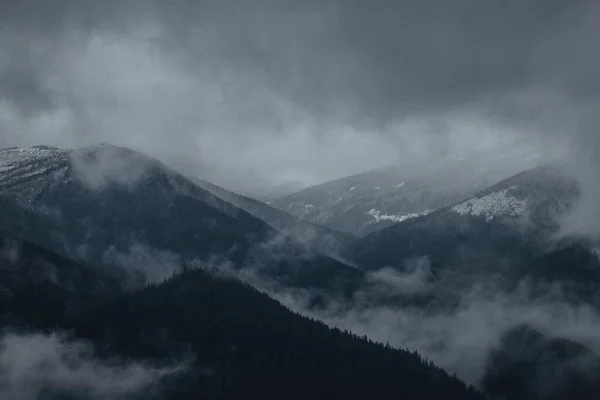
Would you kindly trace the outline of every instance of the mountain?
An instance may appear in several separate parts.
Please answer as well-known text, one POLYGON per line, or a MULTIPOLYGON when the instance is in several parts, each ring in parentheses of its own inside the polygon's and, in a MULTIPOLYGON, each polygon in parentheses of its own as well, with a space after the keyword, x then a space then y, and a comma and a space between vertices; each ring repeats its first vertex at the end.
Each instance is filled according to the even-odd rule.
POLYGON ((562 167, 557 164, 548 164, 520 173, 497 184, 462 202, 375 232, 361 239, 354 244, 353 260, 365 269, 376 269, 389 266, 402 270, 407 261, 415 257, 427 257, 433 274, 452 274, 456 279, 458 275, 472 282, 484 276, 495 276, 509 281, 515 272, 521 279, 526 264, 531 267, 549 262, 550 258, 540 262, 544 255, 560 250, 561 246, 571 246, 570 242, 556 242, 559 227, 556 221, 578 198, 579 189, 577 183, 563 173, 562 167))
MULTIPOLYGON (((267 179, 256 171, 251 168, 247 170, 231 169, 223 166, 215 167, 205 166, 195 167, 199 178, 205 181, 214 183, 221 187, 226 188, 240 194, 265 202, 294 193, 308 186, 306 183, 298 180, 288 180, 274 181, 267 179)), ((180 170, 188 170, 190 166, 181 165, 180 170)))
POLYGON ((334 229, 359 235, 365 235, 387 226, 426 214, 469 198, 492 185, 515 174, 538 165, 545 157, 526 147, 481 151, 443 159, 432 162, 393 166, 351 176, 308 188, 296 193, 275 200, 270 204, 313 223, 324 225, 334 229))
MULTIPOLYGON (((375 232, 347 244, 357 269, 318 252, 308 243, 284 232, 298 226, 325 234, 331 232, 205 182, 192 181, 141 153, 105 145, 73 150, 39 147, 0 151, 0 228, 9 233, 0 233, 0 322, 7 332, 69 332, 68 340, 92 345, 101 366, 118 366, 122 359, 140 366, 182 365, 176 374, 156 378, 161 390, 141 393, 137 398, 368 398, 483 398, 480 394, 414 353, 379 344, 296 314, 251 286, 227 277, 232 268, 253 272, 285 289, 283 295, 317 293, 308 301, 325 305, 326 310, 340 315, 373 311, 446 315, 444 307, 451 308, 478 284, 489 284, 495 293, 510 295, 517 284, 535 280, 531 296, 553 301, 548 289, 556 282, 563 284, 559 299, 594 307, 600 284, 600 260, 587 244, 572 240, 556 241, 557 219, 578 198, 579 188, 559 164, 549 164, 524 171, 452 205, 375 232), (426 257, 427 263, 406 263, 416 257, 426 257), (381 269, 391 265, 399 275, 381 269), (410 289, 407 297, 397 287, 410 289), (343 303, 337 293, 352 301, 343 303)), ((489 358, 483 385, 492 395, 527 398, 542 379, 557 379, 563 367, 589 353, 582 345, 529 334, 513 326, 489 358)), ((569 383, 558 392, 582 398, 597 393, 596 380, 588 380, 581 368, 568 369, 569 383)), ((37 398, 87 398, 74 385, 54 389, 52 379, 37 398)), ((70 363, 78 366, 78 354, 70 363)))
POLYGON ((73 259, 96 264, 131 267, 146 275, 147 281, 159 281, 169 276, 183 264, 190 265, 215 266, 230 264, 237 268, 246 267, 261 271, 287 285, 329 285, 361 276, 358 270, 317 252, 306 243, 301 243, 278 231, 259 219, 203 189, 180 174, 147 156, 128 149, 105 145, 71 150, 39 146, 23 149, 0 150, 0 227, 25 239, 73 259))
POLYGON ((484 397, 414 353, 394 349, 327 326, 319 322, 295 314, 267 296, 236 281, 213 277, 203 271, 190 271, 175 277, 166 282, 91 309, 74 320, 70 327, 82 337, 123 356, 166 362, 183 357, 195 357, 188 371, 166 384, 166 390, 160 398, 186 399, 207 398, 231 399, 250 398, 273 399, 361 399, 368 398, 479 399, 484 397))
POLYGON ((286 196, 297 192, 307 187, 308 185, 302 181, 292 180, 287 180, 278 182, 275 183, 271 183, 259 193, 256 193, 257 198, 264 201, 268 203, 278 198, 286 196))
POLYGON ((553 338, 526 326, 519 326, 504 334, 499 346, 490 356, 483 381, 483 385, 489 394, 498 398, 544 400, 597 399, 600 395, 600 357, 585 346, 563 338, 553 338))
POLYGON ((33 244, 27 242, 5 232, 0 232, 0 320, 3 327, 12 324, 18 324, 24 321, 33 322, 46 326, 52 326, 60 322, 63 317, 73 315, 99 302, 110 298, 122 292, 123 288, 119 279, 114 274, 108 274, 103 270, 74 262, 33 244))
POLYGON ((273 228, 291 237, 300 242, 306 243, 310 247, 322 253, 335 258, 343 255, 345 249, 355 240, 355 236, 306 221, 284 211, 252 198, 232 192, 203 180, 199 179, 193 179, 192 181, 202 188, 225 201, 247 212, 257 218, 268 223, 273 228))
POLYGON ((159 369, 161 365, 180 365, 168 375, 156 375, 151 390, 116 397, 123 399, 224 399, 254 398, 271 399, 328 399, 399 398, 443 399, 449 396, 458 399, 484 399, 476 391, 413 352, 394 349, 336 329, 294 313, 266 295, 236 280, 216 276, 201 270, 186 271, 160 284, 152 284, 141 290, 123 291, 98 267, 90 267, 75 263, 40 247, 6 234, 0 234, 0 319, 3 328, 0 337, 5 346, 18 346, 0 350, 0 370, 3 376, 0 395, 22 392, 24 383, 31 398, 58 399, 116 398, 102 396, 88 387, 99 388, 110 383, 116 373, 125 374, 123 383, 143 377, 146 370, 159 369), (17 370, 6 366, 13 355, 20 357, 17 370), (32 349, 18 347, 19 341, 35 345, 32 349), (133 370, 120 364, 135 362, 133 370), (59 344, 55 341, 56 337, 66 338, 59 344), (53 368, 57 370, 55 376, 48 370, 53 368))

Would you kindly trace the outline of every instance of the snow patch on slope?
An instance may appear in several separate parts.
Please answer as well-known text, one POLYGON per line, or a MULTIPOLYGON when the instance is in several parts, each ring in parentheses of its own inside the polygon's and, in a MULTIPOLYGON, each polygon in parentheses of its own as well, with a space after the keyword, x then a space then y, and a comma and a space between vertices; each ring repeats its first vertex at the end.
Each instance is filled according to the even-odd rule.
POLYGON ((527 201, 519 199, 511 195, 508 191, 515 188, 513 187, 492 193, 486 196, 471 199, 452 207, 451 210, 461 215, 483 216, 488 223, 498 216, 521 216, 526 210, 527 201))
POLYGON ((292 208, 299 207, 304 208, 305 212, 307 212, 311 209, 315 207, 315 206, 311 204, 307 204, 303 202, 291 202, 288 206, 288 208, 292 208))
POLYGON ((25 204, 31 201, 40 192, 29 183, 39 180, 47 179, 53 173, 59 174, 66 169, 66 160, 68 160, 68 153, 67 151, 45 146, 33 146, 35 147, 21 149, 17 148, 6 149, 0 150, 0 191, 7 192, 11 190, 18 191, 21 195, 21 200, 25 204))
POLYGON ((392 215, 384 214, 379 210, 375 209, 371 209, 367 214, 371 216, 376 220, 371 222, 391 221, 397 223, 402 222, 409 219, 415 218, 429 214, 431 212, 428 210, 423 211, 425 212, 419 213, 412 213, 401 215, 392 215))
POLYGON ((44 146, 35 146, 28 148, 16 148, 0 150, 0 173, 6 174, 14 172, 18 172, 21 176, 24 174, 23 169, 27 170, 26 175, 34 175, 46 172, 48 161, 55 161, 59 160, 66 155, 66 152, 58 149, 44 146))

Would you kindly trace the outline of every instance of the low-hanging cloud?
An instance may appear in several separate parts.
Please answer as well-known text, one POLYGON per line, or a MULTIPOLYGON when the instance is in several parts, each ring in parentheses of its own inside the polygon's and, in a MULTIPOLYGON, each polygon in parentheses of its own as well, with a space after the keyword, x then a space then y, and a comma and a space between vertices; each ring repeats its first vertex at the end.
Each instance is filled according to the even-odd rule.
POLYGON ((152 164, 151 160, 141 154, 117 147, 101 145, 77 150, 70 155, 70 163, 77 180, 90 189, 97 190, 106 188, 112 184, 127 186, 132 185, 139 181, 151 168, 152 164))
POLYGON ((186 366, 154 367, 148 364, 114 360, 106 361, 96 358, 92 347, 85 342, 68 339, 58 334, 32 334, 22 335, 11 333, 5 333, 0 340, 0 397, 18 400, 30 400, 39 399, 44 394, 52 393, 72 395, 85 394, 86 398, 97 400, 119 399, 128 396, 141 394, 148 390, 157 389, 162 378, 182 372, 186 366))
POLYGON ((583 159, 578 163, 570 165, 569 171, 576 180, 579 187, 579 196, 578 201, 574 203, 569 212, 563 215, 558 219, 561 226, 561 234, 565 236, 574 236, 592 240, 597 242, 600 238, 600 201, 600 182, 597 178, 596 173, 600 168, 600 159, 589 156, 583 159))
POLYGON ((251 250, 251 254, 255 252, 268 255, 269 259, 274 260, 298 260, 309 261, 319 257, 326 256, 348 265, 355 265, 346 256, 349 239, 341 234, 337 235, 332 231, 327 231, 322 228, 318 228, 307 223, 298 222, 297 225, 287 224, 272 232, 263 240, 253 246, 251 250))
POLYGON ((287 179, 318 182, 418 156, 422 158, 493 145, 503 139, 542 137, 547 149, 563 145, 570 136, 582 143, 596 124, 598 53, 597 3, 592 0, 559 1, 551 0, 504 1, 502 6, 470 0, 458 0, 451 5, 433 0, 414 2, 307 1, 300 4, 290 1, 257 0, 243 3, 228 1, 90 1, 84 6, 70 0, 60 0, 44 6, 30 1, 0 3, 2 30, 0 41, 0 125, 3 130, 0 146, 46 144, 74 146, 105 142, 134 147, 217 183, 243 191, 267 188, 269 182, 287 179))
MULTIPOLYGON (((422 159, 489 146, 505 140, 531 141, 545 151, 567 150, 571 171, 581 185, 581 199, 562 223, 564 234, 600 237, 599 183, 596 178, 599 167, 600 43, 599 4, 593 0, 511 0, 490 3, 475 0, 439 1, 316 1, 257 0, 249 2, 177 1, 58 0, 52 2, 0 1, 0 146, 47 144, 69 147, 108 142, 144 151, 188 172, 244 192, 262 192, 272 180, 295 179, 313 183, 403 160, 422 159)), ((454 314, 423 314, 417 311, 375 308, 321 315, 323 319, 370 333, 373 337, 422 350, 424 354, 473 381, 483 353, 520 312, 539 325, 598 332, 594 313, 553 303, 535 303, 494 292, 485 296, 468 295, 454 314), (455 366, 457 354, 473 361, 468 367, 455 366)), ((135 168, 109 163, 109 175, 127 181, 138 176, 135 168)), ((106 184, 104 173, 91 175, 93 186, 106 184)))
POLYGON ((364 299, 373 298, 372 293, 359 293, 362 300, 359 306, 350 307, 344 303, 333 301, 326 307, 315 310, 308 307, 310 303, 310 292, 282 290, 270 292, 273 296, 292 309, 321 320, 330 325, 351 331, 359 335, 366 335, 371 339, 397 347, 415 350, 432 361, 470 383, 479 385, 491 352, 499 346, 503 335, 516 327, 527 325, 551 337, 560 337, 570 339, 587 346, 596 353, 600 352, 600 342, 595 334, 600 328, 600 314, 591 306, 573 305, 559 297, 549 296, 532 299, 528 285, 522 285, 517 292, 512 293, 476 288, 462 294, 459 306, 446 308, 401 307, 365 304, 364 299))
POLYGON ((143 285, 150 283, 159 283, 164 281, 177 273, 182 271, 185 264, 179 255, 166 251, 157 250, 141 244, 132 244, 127 251, 121 251, 112 246, 104 252, 102 262, 119 268, 124 272, 126 276, 134 286, 143 285))
POLYGON ((426 257, 422 257, 407 261, 405 268, 401 271, 391 267, 384 267, 378 270, 368 272, 366 276, 367 283, 375 285, 379 288, 378 290, 384 292, 395 292, 410 295, 429 291, 431 287, 429 280, 431 272, 430 269, 430 260, 426 257))
POLYGON ((415 350, 438 365, 471 384, 480 385, 492 352, 500 347, 503 336, 513 329, 526 325, 552 338, 566 338, 582 344, 600 355, 600 340, 596 337, 600 326, 600 313, 593 304, 584 302, 574 303, 566 296, 560 283, 540 284, 524 278, 514 289, 501 289, 491 280, 479 280, 467 286, 455 285, 441 276, 438 280, 430 274, 427 257, 408 260, 404 271, 388 268, 366 273, 361 288, 355 292, 351 301, 344 300, 322 290, 283 287, 260 273, 260 269, 252 266, 237 269, 221 264, 214 269, 221 275, 243 281, 270 295, 291 309, 339 328, 400 348, 415 350), (398 299, 409 299, 426 295, 439 296, 443 302, 424 303, 398 302, 398 299), (453 300, 447 303, 443 296, 449 291, 453 300))
POLYGON ((16 240, 8 239, 4 239, 6 240, 2 240, 0 247, 0 260, 7 261, 12 264, 16 264, 19 259, 21 252, 22 247, 22 243, 16 240))

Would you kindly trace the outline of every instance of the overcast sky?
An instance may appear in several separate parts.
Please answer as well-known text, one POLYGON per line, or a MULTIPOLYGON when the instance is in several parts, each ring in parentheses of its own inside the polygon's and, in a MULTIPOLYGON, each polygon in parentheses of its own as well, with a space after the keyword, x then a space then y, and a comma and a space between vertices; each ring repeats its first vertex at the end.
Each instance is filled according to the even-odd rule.
POLYGON ((499 140, 524 139, 554 147, 569 144, 592 153, 596 152, 600 82, 600 2, 593 0, 209 0, 51 0, 0 0, 0 147, 46 144, 68 147, 107 142, 140 150, 229 186, 258 181, 302 180, 312 184, 399 161, 492 145, 499 140))

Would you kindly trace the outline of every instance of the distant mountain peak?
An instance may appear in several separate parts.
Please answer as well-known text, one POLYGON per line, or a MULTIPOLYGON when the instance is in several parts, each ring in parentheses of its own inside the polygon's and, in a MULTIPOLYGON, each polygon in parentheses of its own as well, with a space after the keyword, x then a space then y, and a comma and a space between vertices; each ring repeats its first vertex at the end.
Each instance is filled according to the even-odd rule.
POLYGON ((401 223, 412 218, 465 201, 493 185, 516 174, 541 164, 544 159, 543 154, 533 152, 528 148, 512 148, 501 152, 481 151, 462 154, 458 157, 448 157, 411 164, 389 166, 309 187, 296 193, 274 200, 271 204, 308 221, 330 227, 330 228, 363 236, 396 223, 401 223))

